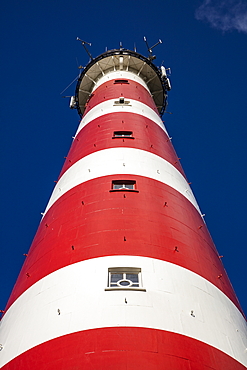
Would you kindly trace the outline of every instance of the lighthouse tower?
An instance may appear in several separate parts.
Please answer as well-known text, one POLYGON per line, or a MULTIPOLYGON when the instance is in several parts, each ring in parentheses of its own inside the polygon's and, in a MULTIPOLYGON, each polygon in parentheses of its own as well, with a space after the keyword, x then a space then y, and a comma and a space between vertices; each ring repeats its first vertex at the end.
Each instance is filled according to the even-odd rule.
POLYGON ((135 52, 121 48, 106 52, 91 60, 81 73, 71 105, 77 109, 82 118, 63 167, 1 321, 0 336, 0 368, 4 370, 182 370, 244 370, 247 364, 246 323, 240 306, 206 226, 201 213, 160 116, 166 108, 166 100, 170 85, 164 67, 158 68, 152 63, 152 56, 145 57, 135 52))

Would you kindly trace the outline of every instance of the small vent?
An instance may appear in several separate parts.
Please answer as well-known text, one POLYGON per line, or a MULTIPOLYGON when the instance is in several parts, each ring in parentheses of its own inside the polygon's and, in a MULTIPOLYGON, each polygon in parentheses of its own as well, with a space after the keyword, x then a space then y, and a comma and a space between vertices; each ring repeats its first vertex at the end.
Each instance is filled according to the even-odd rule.
POLYGON ((129 84, 128 80, 124 80, 118 79, 119 80, 115 80, 114 84, 129 84))
POLYGON ((129 105, 130 103, 130 101, 125 100, 125 98, 121 96, 122 97, 119 97, 118 101, 114 101, 114 105, 129 105))

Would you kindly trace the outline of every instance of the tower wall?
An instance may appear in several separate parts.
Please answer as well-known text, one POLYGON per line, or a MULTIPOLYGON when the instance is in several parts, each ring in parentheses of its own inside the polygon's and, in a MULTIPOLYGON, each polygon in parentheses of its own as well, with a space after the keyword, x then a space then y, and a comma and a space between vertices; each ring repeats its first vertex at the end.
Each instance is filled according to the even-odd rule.
POLYGON ((78 109, 84 114, 65 162, 7 306, 1 325, 1 340, 0 363, 3 369, 94 369, 164 369, 214 369, 221 370, 244 369, 246 365, 246 323, 240 307, 174 149, 160 116, 164 89, 159 73, 152 65, 133 52, 122 54, 118 51, 93 61, 83 73, 77 88, 78 109))

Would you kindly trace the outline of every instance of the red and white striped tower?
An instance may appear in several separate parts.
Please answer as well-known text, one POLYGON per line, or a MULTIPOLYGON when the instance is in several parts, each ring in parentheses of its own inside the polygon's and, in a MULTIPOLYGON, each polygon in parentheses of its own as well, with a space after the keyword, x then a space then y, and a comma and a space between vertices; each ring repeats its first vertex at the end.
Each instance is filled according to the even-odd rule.
POLYGON ((244 370, 247 363, 246 323, 239 304, 171 143, 160 116, 166 105, 166 95, 169 85, 164 68, 158 69, 150 59, 132 51, 121 49, 107 52, 92 60, 83 71, 78 82, 74 104, 83 116, 72 145, 6 309, 1 325, 0 367, 5 370, 76 370, 80 369, 99 370, 156 370, 160 369, 179 370, 244 370))

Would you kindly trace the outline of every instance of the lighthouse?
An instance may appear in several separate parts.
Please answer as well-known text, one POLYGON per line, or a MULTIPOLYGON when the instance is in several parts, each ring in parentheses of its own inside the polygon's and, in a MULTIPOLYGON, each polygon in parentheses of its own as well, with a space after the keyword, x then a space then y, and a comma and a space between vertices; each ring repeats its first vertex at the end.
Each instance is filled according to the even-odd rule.
POLYGON ((245 318, 181 165, 161 117, 167 106, 167 95, 171 87, 165 68, 155 66, 151 49, 148 57, 122 47, 104 53, 95 58, 90 57, 90 61, 81 73, 70 106, 77 109, 81 120, 64 164, 4 313, 0 329, 0 368, 4 370, 138 370, 244 370, 247 365, 247 335, 245 318))

